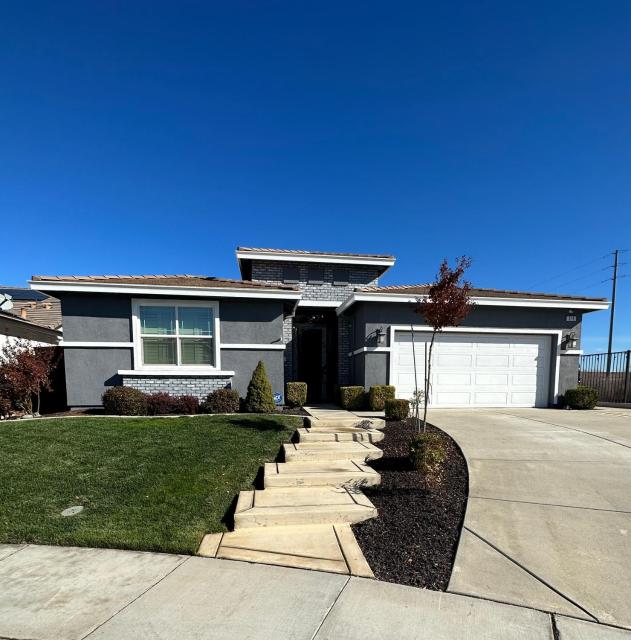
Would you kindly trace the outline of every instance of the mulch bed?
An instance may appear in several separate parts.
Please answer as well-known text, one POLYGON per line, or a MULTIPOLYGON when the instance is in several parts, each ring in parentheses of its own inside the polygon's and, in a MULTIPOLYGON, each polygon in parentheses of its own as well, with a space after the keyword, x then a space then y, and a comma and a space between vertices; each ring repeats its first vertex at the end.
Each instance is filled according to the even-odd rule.
POLYGON ((379 517, 353 526, 356 538, 377 579, 412 586, 440 590, 446 590, 450 578, 465 512, 468 489, 468 478, 466 462, 458 447, 450 437, 438 428, 428 425, 427 432, 439 434, 444 440, 447 452, 440 486, 427 487, 422 474, 414 469, 408 460, 408 443, 417 432, 412 420, 399 422, 389 422, 385 428, 385 440, 376 445, 384 450, 384 457, 369 464, 381 474, 382 481, 379 487, 363 490, 379 511, 379 517))
POLYGON ((279 413, 286 415, 307 416, 311 415, 301 407, 293 407, 283 406, 279 413))

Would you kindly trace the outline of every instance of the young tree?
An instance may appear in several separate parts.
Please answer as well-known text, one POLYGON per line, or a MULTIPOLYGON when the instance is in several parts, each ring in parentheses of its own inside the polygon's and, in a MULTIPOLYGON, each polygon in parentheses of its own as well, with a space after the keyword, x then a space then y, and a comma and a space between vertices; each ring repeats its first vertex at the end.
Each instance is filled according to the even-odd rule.
POLYGON ((463 279, 466 271, 471 266, 471 259, 465 255, 457 259, 455 267, 451 268, 445 258, 441 264, 436 279, 431 285, 426 298, 418 298, 415 311, 424 317, 426 323, 432 327, 432 333, 425 364, 424 389, 422 397, 423 407, 423 431, 426 431, 426 421, 430 390, 432 355, 436 335, 445 328, 458 326, 470 312, 473 304, 470 300, 471 283, 463 279))
POLYGON ((53 348, 43 347, 35 348, 25 341, 20 340, 16 341, 8 341, 0 350, 0 387, 12 402, 28 414, 33 414, 33 396, 37 397, 35 414, 39 414, 40 402, 40 394, 43 389, 51 390, 51 382, 50 377, 55 365, 55 353, 53 348))

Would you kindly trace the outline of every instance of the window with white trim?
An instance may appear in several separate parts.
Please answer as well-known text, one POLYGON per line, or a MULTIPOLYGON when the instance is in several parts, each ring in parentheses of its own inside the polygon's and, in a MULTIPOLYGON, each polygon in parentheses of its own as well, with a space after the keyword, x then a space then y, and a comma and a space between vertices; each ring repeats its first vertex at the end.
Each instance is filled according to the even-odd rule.
POLYGON ((166 303, 149 301, 141 301, 137 307, 137 320, 138 342, 141 353, 141 366, 146 367, 217 367, 217 338, 216 333, 217 303, 204 304, 193 302, 166 303))

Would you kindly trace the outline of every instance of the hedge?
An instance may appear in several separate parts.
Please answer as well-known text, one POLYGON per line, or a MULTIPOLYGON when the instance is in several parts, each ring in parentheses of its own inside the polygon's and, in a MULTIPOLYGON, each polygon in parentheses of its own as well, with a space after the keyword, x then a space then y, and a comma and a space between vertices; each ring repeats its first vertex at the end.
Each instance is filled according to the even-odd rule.
POLYGON ((375 385, 370 387, 369 394, 369 406, 372 411, 380 411, 384 410, 386 400, 395 398, 395 387, 390 385, 375 385))
POLYGON ((209 393, 205 401, 200 407, 202 413, 237 413, 240 409, 240 400, 238 392, 234 389, 226 388, 220 388, 209 393))
POLYGON ((598 401, 598 393, 596 389, 586 386, 579 386, 576 388, 567 390, 564 395, 564 399, 565 405, 572 409, 585 410, 590 409, 594 409, 598 401))
POLYGON ((409 416, 410 408, 410 404, 408 400, 402 399, 389 399, 385 401, 385 415, 386 419, 400 421, 405 419, 409 416))
POLYGON ((364 409, 365 393, 364 387, 360 386, 344 386, 340 388, 340 403, 343 408, 350 411, 364 409))
POLYGON ((291 407, 302 407, 307 401, 307 383, 303 382, 286 382, 286 389, 285 400, 287 405, 291 407))
POLYGON ((108 389, 102 396, 103 406, 106 414, 115 415, 146 415, 147 411, 147 396, 142 392, 132 387, 120 386, 116 386, 108 389))

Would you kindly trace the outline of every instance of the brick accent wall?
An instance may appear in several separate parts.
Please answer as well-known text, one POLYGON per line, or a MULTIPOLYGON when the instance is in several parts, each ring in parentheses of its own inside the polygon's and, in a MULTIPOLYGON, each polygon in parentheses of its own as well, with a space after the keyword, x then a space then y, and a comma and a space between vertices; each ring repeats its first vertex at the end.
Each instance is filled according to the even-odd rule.
POLYGON ((124 386, 132 387, 149 394, 161 392, 165 392, 174 396, 191 395, 198 397, 199 401, 204 401, 209 393, 217 389, 231 386, 231 379, 226 377, 214 377, 179 376, 175 377, 155 376, 147 375, 139 376, 124 376, 122 381, 124 386))
POLYGON ((297 285, 301 291, 304 300, 329 301, 343 301, 359 286, 378 286, 378 268, 363 266, 344 266, 349 276, 349 282, 344 285, 333 285, 335 265, 317 265, 323 267, 324 275, 323 284, 309 284, 308 279, 308 273, 309 263, 259 261, 253 260, 252 265, 252 280, 272 284, 283 284, 283 267, 287 266, 297 268, 299 273, 299 281, 297 285))
POLYGON ((349 354, 351 347, 352 319, 346 316, 338 316, 338 384, 341 386, 349 385, 351 380, 351 364, 349 354))
POLYGON ((294 380, 293 337, 293 316, 285 316, 283 320, 283 324, 282 339, 284 344, 287 345, 284 354, 284 374, 285 382, 294 380))

